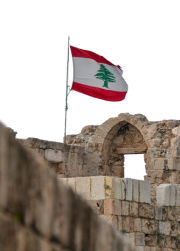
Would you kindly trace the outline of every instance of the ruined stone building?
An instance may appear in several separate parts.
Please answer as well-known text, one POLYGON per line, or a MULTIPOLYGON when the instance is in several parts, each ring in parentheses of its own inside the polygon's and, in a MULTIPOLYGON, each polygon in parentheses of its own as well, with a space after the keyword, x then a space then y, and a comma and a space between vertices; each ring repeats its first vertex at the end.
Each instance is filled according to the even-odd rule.
MULTIPOLYGON (((180 250, 180 120, 167 120, 150 122, 144 115, 121 114, 115 118, 111 118, 99 126, 87 126, 83 128, 80 134, 67 136, 67 144, 41 140, 33 138, 13 140, 13 145, 8 156, 15 156, 19 153, 13 148, 26 149, 25 155, 35 156, 31 163, 26 161, 28 171, 14 177, 13 170, 20 172, 24 162, 22 161, 21 168, 16 169, 14 164, 9 165, 12 172, 5 170, 0 172, 0 207, 3 211, 2 219, 8 210, 12 207, 8 213, 21 223, 26 231, 30 231, 29 226, 38 232, 40 237, 45 236, 40 242, 39 247, 43 245, 49 251, 52 246, 57 249, 59 244, 62 249, 53 250, 63 250, 129 250, 134 246, 141 251, 163 251, 180 250), (144 154, 146 174, 143 180, 124 178, 124 158, 125 154, 144 154), (87 224, 72 230, 69 239, 65 233, 63 237, 59 237, 60 226, 67 228, 69 220, 66 214, 69 213, 71 221, 77 221, 80 210, 87 224), (62 199, 58 199, 61 205, 63 209, 62 211, 52 209, 58 192, 58 188, 54 188, 51 179, 56 183, 60 184, 60 192, 62 199), (28 196, 31 200, 22 202, 18 193, 12 194, 16 187, 8 183, 9 179, 17 182, 21 188, 17 191, 24 197, 28 196), (58 213, 66 215, 66 220, 58 220, 58 213), (35 193, 36 178, 41 185, 35 193), (37 168, 36 165, 47 165, 51 168, 37 168), (88 208, 90 213, 86 215, 83 208, 88 208), (33 211, 33 206, 37 204, 39 209, 33 211), (2 177, 6 177, 6 181, 9 185, 8 190, 6 184, 2 177), (83 241, 82 231, 86 236, 88 230, 88 235, 83 241), (37 195, 42 203, 38 206, 37 195), (27 184, 23 183, 22 177, 26 178, 27 184), (75 238, 75 244, 68 243, 75 238), (23 203, 23 212, 18 211, 21 207, 23 203), (70 192, 74 199, 69 199, 70 192), (47 215, 50 222, 46 223, 47 215), (24 195, 24 190, 30 191, 24 195), (94 218, 93 224, 89 218, 94 218), (32 163, 36 163, 34 169, 32 163), (130 243, 128 247, 126 240, 130 243), (81 199, 78 194, 85 199, 81 199)), ((24 232, 21 230, 17 238, 20 242, 24 232)), ((6 138, 1 136, 1 145, 6 144, 6 138)), ((1 147, 1 158, 7 152, 1 147)), ((6 132, 9 137, 13 138, 12 133, 6 132)), ((138 170, 138 166, 135 162, 133 168, 138 170)), ((7 157, 4 162, 8 163, 7 157)), ((2 221, 0 216, 0 227, 2 221)))

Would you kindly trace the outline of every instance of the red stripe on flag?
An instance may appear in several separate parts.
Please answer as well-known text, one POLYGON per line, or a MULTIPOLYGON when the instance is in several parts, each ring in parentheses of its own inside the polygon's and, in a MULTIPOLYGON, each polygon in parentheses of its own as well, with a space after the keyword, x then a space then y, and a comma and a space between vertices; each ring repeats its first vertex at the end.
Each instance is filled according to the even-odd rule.
POLYGON ((73 57, 85 58, 89 58, 94 60, 98 62, 98 63, 109 64, 107 65, 117 66, 120 70, 120 65, 116 64, 115 64, 104 57, 105 56, 99 55, 97 54, 92 51, 86 50, 79 48, 76 46, 70 45, 71 55, 73 57))
POLYGON ((72 90, 78 93, 85 94, 83 95, 89 96, 94 99, 97 99, 105 101, 114 102, 122 102, 125 98, 125 96, 127 92, 120 92, 108 90, 105 90, 101 88, 89 86, 90 85, 84 85, 76 82, 72 82, 72 90), (100 96, 103 99, 99 99, 100 96))

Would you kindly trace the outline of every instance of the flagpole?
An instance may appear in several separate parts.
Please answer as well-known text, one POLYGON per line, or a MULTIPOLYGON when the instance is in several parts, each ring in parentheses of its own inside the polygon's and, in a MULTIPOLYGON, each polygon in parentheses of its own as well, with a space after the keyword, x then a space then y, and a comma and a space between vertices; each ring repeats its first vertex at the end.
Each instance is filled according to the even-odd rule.
POLYGON ((70 36, 68 36, 68 46, 67 61, 67 70, 66 85, 66 92, 65 107, 65 121, 64 136, 64 144, 66 144, 66 132, 67 118, 68 102, 68 82, 69 66, 69 46, 70 36))

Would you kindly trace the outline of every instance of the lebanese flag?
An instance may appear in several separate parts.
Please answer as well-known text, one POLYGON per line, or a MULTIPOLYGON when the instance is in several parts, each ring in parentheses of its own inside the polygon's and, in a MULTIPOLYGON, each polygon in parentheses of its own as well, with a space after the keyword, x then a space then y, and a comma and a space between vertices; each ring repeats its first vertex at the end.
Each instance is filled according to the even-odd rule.
POLYGON ((92 97, 108 101, 120 101, 124 99, 126 95, 128 88, 127 84, 122 76, 122 69, 118 64, 117 66, 113 64, 103 57, 95 53, 90 51, 84 50, 71 46, 70 46, 72 54, 73 60, 74 75, 73 79, 72 90, 85 94, 92 97))

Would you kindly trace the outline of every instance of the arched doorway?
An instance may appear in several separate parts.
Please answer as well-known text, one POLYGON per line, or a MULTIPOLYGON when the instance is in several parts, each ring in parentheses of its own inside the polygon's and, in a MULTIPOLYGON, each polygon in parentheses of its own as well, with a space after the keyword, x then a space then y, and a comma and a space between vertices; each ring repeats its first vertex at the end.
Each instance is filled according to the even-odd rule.
POLYGON ((146 134, 146 129, 144 126, 144 122, 148 120, 142 115, 134 116, 127 114, 120 114, 118 117, 110 119, 98 127, 93 137, 92 138, 92 142, 97 143, 102 143, 102 157, 101 168, 103 164, 104 174, 106 175, 115 176, 119 177, 124 178, 124 155, 135 154, 144 154, 145 156, 146 170, 149 159, 150 160, 148 152, 148 143, 145 139, 144 134, 146 134))

